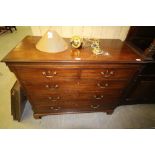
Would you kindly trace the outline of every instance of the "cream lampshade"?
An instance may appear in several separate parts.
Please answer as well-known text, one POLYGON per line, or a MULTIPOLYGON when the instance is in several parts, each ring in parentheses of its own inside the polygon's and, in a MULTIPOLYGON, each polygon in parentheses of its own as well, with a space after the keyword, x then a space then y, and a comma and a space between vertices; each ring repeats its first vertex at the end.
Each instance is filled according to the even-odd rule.
POLYGON ((56 31, 48 30, 38 42, 36 45, 36 47, 39 51, 51 53, 56 53, 65 51, 68 47, 68 46, 65 40, 59 36, 59 35, 56 31))

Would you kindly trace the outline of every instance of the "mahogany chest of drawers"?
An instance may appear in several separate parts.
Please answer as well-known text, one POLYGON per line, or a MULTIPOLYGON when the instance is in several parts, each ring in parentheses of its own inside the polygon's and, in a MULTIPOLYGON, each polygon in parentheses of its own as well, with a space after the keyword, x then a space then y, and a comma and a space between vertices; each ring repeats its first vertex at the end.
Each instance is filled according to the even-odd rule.
POLYGON ((115 108, 119 106, 125 91, 129 86, 131 81, 141 69, 142 57, 137 54, 129 47, 124 43, 119 40, 105 39, 107 40, 101 40, 101 47, 107 53, 102 55, 94 55, 89 47, 76 50, 70 48, 64 52, 53 54, 41 52, 36 49, 35 45, 40 38, 41 37, 27 36, 2 60, 16 76, 20 84, 23 88, 34 112, 34 118, 40 118, 43 116, 53 114, 85 112, 103 112, 112 113, 115 108))

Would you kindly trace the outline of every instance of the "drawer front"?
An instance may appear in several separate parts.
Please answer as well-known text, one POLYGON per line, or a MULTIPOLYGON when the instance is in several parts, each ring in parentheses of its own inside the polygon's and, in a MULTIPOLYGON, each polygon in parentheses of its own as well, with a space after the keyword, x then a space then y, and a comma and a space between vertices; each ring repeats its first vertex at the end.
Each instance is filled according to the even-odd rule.
POLYGON ((117 65, 107 65, 101 68, 99 64, 99 67, 91 68, 90 67, 86 68, 81 68, 79 67, 75 68, 71 68, 63 66, 63 68, 48 68, 44 67, 36 68, 16 68, 18 78, 23 85, 27 92, 29 99, 32 104, 34 112, 37 113, 59 113, 64 112, 97 111, 102 111, 115 108, 119 103, 120 98, 123 90, 127 85, 130 79, 134 74, 137 70, 137 67, 125 67, 117 65))
POLYGON ((99 111, 115 108, 118 104, 116 99, 115 98, 112 102, 112 100, 110 101, 108 100, 107 102, 99 101, 101 102, 84 101, 76 102, 78 101, 70 102, 72 101, 68 102, 60 102, 56 104, 55 102, 55 104, 51 104, 51 103, 47 105, 48 104, 42 105, 44 104, 38 105, 34 105, 34 107, 33 108, 35 112, 40 113, 54 113, 52 112, 56 113, 68 111, 70 112, 79 111, 99 111))
POLYGON ((24 68, 22 69, 18 68, 15 70, 17 70, 19 78, 23 81, 26 81, 31 82, 29 81, 38 82, 45 82, 53 80, 59 80, 76 78, 78 77, 78 70, 74 69, 59 69, 55 68, 57 69, 45 68, 24 68))
POLYGON ((77 68, 71 69, 73 68, 68 69, 52 68, 16 68, 16 70, 21 81, 26 81, 41 82, 45 82, 55 80, 61 80, 80 79, 101 79, 105 80, 110 79, 128 79, 132 77, 133 75, 137 70, 137 68, 124 68, 120 66, 120 68, 117 68, 113 66, 110 66, 106 68, 96 69, 98 68, 85 69, 77 68))
POLYGON ((75 102, 76 101, 83 101, 87 102, 85 101, 100 102, 111 102, 111 100, 113 101, 114 99, 117 100, 120 98, 120 94, 116 93, 117 94, 112 94, 98 93, 94 93, 96 92, 88 94, 84 93, 83 94, 81 93, 75 93, 77 92, 73 93, 72 95, 68 94, 63 94, 65 93, 59 94, 53 94, 45 95, 47 94, 43 95, 39 96, 39 95, 37 96, 31 95, 30 98, 33 102, 33 103, 38 104, 56 104, 60 102, 66 102, 66 103, 71 101, 75 102))
POLYGON ((101 79, 107 80, 108 79, 122 79, 122 80, 131 78, 133 75, 137 70, 137 68, 105 68, 101 69, 91 69, 87 70, 89 69, 84 70, 84 68, 81 72, 81 78, 86 78, 101 79))
POLYGON ((123 81, 109 80, 105 80, 107 81, 101 80, 103 81, 97 80, 71 80, 69 81, 59 81, 53 82, 35 83, 25 83, 25 86, 28 91, 29 92, 33 92, 37 93, 39 90, 42 93, 58 92, 62 92, 68 91, 66 92, 79 91, 97 91, 101 91, 117 89, 122 89, 127 85, 128 81, 122 80, 123 81))
POLYGON ((116 98, 116 99, 120 98, 121 94, 121 92, 117 90, 112 90, 114 91, 96 92, 80 92, 76 91, 71 93, 61 92, 63 93, 51 93, 53 92, 49 93, 41 93, 39 90, 38 93, 33 93, 28 96, 32 99, 30 100, 32 100, 37 104, 43 103, 47 102, 47 104, 50 103, 55 103, 65 101, 85 101, 89 100, 94 101, 104 101, 111 100, 111 98, 116 98))

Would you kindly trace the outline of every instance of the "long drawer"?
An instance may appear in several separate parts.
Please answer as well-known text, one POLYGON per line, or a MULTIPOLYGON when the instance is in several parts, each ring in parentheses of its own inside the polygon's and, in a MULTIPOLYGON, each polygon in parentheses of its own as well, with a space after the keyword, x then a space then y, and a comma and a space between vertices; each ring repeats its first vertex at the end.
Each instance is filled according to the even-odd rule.
POLYGON ((34 107, 33 108, 36 113, 54 113, 52 112, 56 113, 68 111, 70 112, 79 111, 101 111, 103 110, 115 108, 118 104, 118 103, 114 101, 101 102, 84 101, 76 102, 77 101, 73 102, 73 101, 71 102, 59 102, 59 104, 54 103, 56 104, 44 105, 34 105, 34 107))
POLYGON ((37 104, 46 104, 52 103, 50 104, 58 103, 63 101, 67 102, 65 101, 88 101, 88 100, 93 102, 98 101, 104 102, 105 101, 110 101, 114 99, 118 99, 121 95, 121 92, 117 90, 112 90, 114 91, 100 92, 100 93, 93 91, 95 92, 81 92, 75 91, 71 93, 62 92, 60 93, 42 93, 39 91, 37 94, 33 93, 29 95, 30 99, 34 101, 36 105, 37 104))
POLYGON ((82 69, 74 68, 75 69, 69 68, 71 69, 50 68, 16 68, 16 70, 21 81, 45 82, 53 80, 75 79, 88 79, 86 78, 93 79, 104 79, 102 80, 111 79, 128 79, 133 76, 137 69, 136 67, 124 67, 124 69, 121 65, 120 68, 116 68, 114 65, 106 68, 102 68, 98 69, 99 68, 82 69))
POLYGON ((107 81, 101 80, 103 81, 97 80, 72 80, 68 81, 57 81, 51 82, 33 83, 25 83, 25 87, 29 92, 33 92, 37 93, 39 90, 42 93, 58 92, 62 92, 83 91, 88 91, 86 90, 93 91, 100 91, 109 90, 118 89, 122 89, 127 85, 128 81, 124 80, 118 80, 120 81, 114 80, 105 80, 107 81))

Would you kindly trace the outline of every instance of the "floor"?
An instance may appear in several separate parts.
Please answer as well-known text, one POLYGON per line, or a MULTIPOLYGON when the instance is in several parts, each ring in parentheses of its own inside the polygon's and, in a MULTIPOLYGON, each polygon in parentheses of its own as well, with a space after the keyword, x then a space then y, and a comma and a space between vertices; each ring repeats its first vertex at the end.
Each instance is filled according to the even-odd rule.
MULTIPOLYGON (((155 104, 146 104, 140 105, 142 104, 123 106, 117 107, 112 115, 106 115, 106 113, 94 113, 72 114, 46 116, 39 120, 35 120, 32 115, 31 107, 29 102, 27 102, 26 107, 23 114, 22 120, 21 122, 13 121, 12 117, 10 113, 10 91, 16 79, 14 75, 9 70, 4 63, 0 63, 0 128, 33 128, 37 129, 56 128, 86 129, 98 129, 105 128, 109 129, 130 128, 130 129, 135 128, 155 128, 155 104)), ((30 27, 17 27, 17 30, 12 33, 8 32, 4 34, 0 35, 0 60, 26 35, 32 35, 30 27)))

